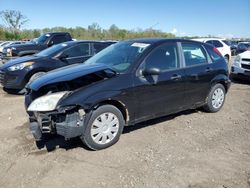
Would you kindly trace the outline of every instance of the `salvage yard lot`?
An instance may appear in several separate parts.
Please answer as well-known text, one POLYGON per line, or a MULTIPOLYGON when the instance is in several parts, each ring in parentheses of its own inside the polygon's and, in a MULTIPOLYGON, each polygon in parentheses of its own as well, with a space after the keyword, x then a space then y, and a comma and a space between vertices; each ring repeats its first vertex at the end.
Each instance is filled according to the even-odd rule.
POLYGON ((233 83, 227 97, 225 105, 219 113, 211 114, 196 110, 192 110, 142 123, 133 127, 127 127, 118 143, 107 149, 95 152, 87 150, 78 139, 65 142, 60 136, 46 143, 42 149, 37 149, 28 127, 27 118, 23 104, 23 96, 9 95, 0 90, 0 170, 0 187, 100 187, 208 187, 244 187, 250 187, 250 84, 243 83, 233 83))

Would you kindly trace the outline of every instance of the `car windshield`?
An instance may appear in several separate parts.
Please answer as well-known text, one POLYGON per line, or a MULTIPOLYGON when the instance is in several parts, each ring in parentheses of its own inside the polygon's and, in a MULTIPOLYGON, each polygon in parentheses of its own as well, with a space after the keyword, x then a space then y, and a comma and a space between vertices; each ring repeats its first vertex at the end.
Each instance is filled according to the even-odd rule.
POLYGON ((45 42, 50 36, 50 34, 46 34, 41 36, 35 40, 36 43, 41 44, 45 43, 45 42))
POLYGON ((116 71, 121 73, 127 71, 129 68, 142 53, 146 48, 150 46, 150 44, 137 42, 125 41, 127 42, 120 42, 116 44, 114 44, 110 46, 98 53, 94 56, 85 62, 85 64, 104 64, 111 67, 116 71))
POLYGON ((52 54, 60 52, 61 50, 68 46, 67 44, 63 43, 59 44, 58 44, 44 50, 36 54, 35 56, 41 56, 43 57, 52 55, 52 54))

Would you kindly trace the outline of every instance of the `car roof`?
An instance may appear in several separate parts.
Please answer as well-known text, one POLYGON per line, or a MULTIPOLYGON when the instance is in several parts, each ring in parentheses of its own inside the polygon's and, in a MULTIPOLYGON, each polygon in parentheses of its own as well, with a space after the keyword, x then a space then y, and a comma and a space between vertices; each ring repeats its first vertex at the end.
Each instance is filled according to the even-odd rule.
POLYGON ((133 42, 144 43, 153 44, 167 42, 198 42, 200 41, 195 41, 187 39, 175 38, 141 38, 137 39, 131 39, 126 41, 133 42))
POLYGON ((191 40, 193 40, 203 42, 201 41, 214 40, 220 40, 221 41, 226 39, 223 38, 195 38, 191 40))
POLYGON ((240 42, 237 44, 250 44, 250 42, 240 42))
POLYGON ((66 44, 70 46, 73 45, 83 43, 101 43, 106 44, 106 43, 110 44, 115 43, 117 42, 108 41, 104 41, 90 40, 79 40, 75 41, 74 40, 70 41, 67 41, 60 44, 66 44))
POLYGON ((57 34, 69 34, 69 32, 48 32, 43 34, 48 34, 52 35, 57 34))

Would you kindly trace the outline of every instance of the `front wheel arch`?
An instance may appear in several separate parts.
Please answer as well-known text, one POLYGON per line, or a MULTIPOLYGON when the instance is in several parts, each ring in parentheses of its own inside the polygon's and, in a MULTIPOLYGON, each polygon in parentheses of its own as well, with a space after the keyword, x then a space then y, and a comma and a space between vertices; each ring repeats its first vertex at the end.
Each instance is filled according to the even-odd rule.
POLYGON ((120 110, 126 123, 127 124, 129 120, 129 116, 128 111, 125 105, 125 104, 122 103, 122 102, 115 100, 106 100, 99 102, 95 105, 93 106, 92 110, 104 105, 112 105, 116 107, 116 108, 120 110))
POLYGON ((42 69, 37 69, 30 72, 30 73, 26 75, 25 80, 25 82, 29 82, 30 78, 35 74, 41 72, 45 72, 46 73, 49 71, 42 69))

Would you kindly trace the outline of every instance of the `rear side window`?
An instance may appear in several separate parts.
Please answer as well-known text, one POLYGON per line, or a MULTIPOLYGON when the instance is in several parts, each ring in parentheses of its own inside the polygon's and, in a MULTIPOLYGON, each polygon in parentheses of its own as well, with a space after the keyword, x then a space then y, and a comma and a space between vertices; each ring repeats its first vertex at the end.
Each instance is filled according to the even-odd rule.
POLYGON ((220 41, 216 40, 213 40, 213 44, 216 48, 223 47, 223 45, 220 41))
POLYGON ((181 67, 180 66, 177 53, 177 45, 174 43, 170 43, 161 46, 157 48, 146 58, 145 63, 145 67, 148 68, 158 68, 162 71, 168 70, 171 69, 175 69, 179 67, 181 67))
POLYGON ((182 46, 183 51, 184 55, 185 61, 186 66, 193 66, 202 64, 206 64, 207 62, 206 54, 202 46, 198 44, 188 43, 183 43, 182 46))
POLYGON ((70 48, 66 50, 65 50, 63 54, 67 55, 69 57, 75 57, 84 56, 88 56, 90 55, 89 44, 90 43, 82 43, 84 44, 80 44, 70 48))
POLYGON ((51 44, 57 44, 67 41, 67 39, 65 35, 57 35, 53 37, 51 41, 51 44))
POLYGON ((214 46, 213 43, 213 41, 211 40, 205 42, 209 44, 210 44, 214 46))
POLYGON ((94 54, 98 53, 99 52, 108 46, 107 44, 95 43, 93 45, 94 50, 94 54))

